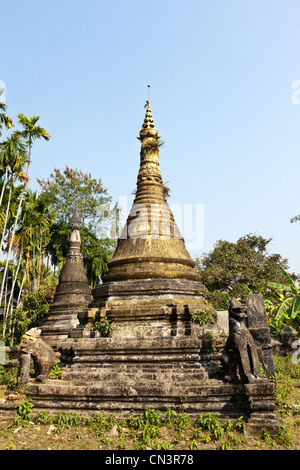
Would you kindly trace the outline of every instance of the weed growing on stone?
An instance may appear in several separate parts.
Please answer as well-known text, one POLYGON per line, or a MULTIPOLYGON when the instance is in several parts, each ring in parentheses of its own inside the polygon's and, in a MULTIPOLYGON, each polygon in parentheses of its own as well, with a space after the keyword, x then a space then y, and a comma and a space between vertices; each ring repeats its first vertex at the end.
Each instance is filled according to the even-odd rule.
POLYGON ((214 324, 215 322, 215 320, 212 314, 209 310, 203 309, 199 311, 197 311, 191 314, 192 318, 193 321, 201 326, 203 325, 210 324, 214 324))
POLYGON ((57 365, 55 365, 52 369, 49 375, 49 378, 52 379, 61 379, 62 369, 57 365))
POLYGON ((102 337, 107 337, 112 330, 113 328, 113 326, 110 320, 106 318, 103 319, 99 321, 95 321, 94 324, 95 328, 100 332, 102 337))

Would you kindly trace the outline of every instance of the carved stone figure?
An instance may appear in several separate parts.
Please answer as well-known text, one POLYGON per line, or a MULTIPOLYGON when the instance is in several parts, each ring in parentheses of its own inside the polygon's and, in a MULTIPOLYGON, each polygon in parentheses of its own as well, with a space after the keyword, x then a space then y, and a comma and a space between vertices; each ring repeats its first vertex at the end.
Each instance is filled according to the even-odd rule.
POLYGON ((222 354, 221 361, 225 374, 225 380, 230 381, 235 378, 237 378, 237 372, 238 372, 243 383, 247 383, 263 379, 263 378, 260 372, 260 362, 262 362, 262 357, 260 349, 256 344, 244 321, 247 317, 247 307, 239 302, 237 299, 231 299, 228 312, 229 312, 229 335, 222 354))
POLYGON ((19 348, 19 365, 18 378, 21 383, 26 384, 29 378, 30 358, 32 357, 34 363, 35 371, 37 375, 35 379, 36 381, 41 382, 47 379, 52 368, 57 362, 56 355, 52 348, 43 341, 40 337, 41 329, 36 328, 32 328, 23 335, 19 348))

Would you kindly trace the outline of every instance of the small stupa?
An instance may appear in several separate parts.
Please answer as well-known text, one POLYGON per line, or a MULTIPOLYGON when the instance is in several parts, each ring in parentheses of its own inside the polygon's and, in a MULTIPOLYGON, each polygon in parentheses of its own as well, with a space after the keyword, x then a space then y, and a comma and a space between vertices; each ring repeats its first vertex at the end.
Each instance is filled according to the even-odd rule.
POLYGON ((91 293, 85 269, 82 258, 80 232, 82 228, 82 222, 76 205, 73 215, 69 221, 69 225, 71 232, 69 242, 69 250, 67 256, 54 297, 53 303, 51 305, 45 321, 42 327, 42 337, 49 345, 54 346, 60 341, 68 337, 70 333, 79 323, 78 316, 78 312, 87 307, 92 301, 91 293))

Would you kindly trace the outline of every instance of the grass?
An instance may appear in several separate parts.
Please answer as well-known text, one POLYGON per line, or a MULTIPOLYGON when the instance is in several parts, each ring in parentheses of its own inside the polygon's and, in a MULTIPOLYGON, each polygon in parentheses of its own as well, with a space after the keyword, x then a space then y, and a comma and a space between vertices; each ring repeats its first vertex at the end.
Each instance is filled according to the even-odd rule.
MULTIPOLYGON (((220 423, 217 417, 210 414, 203 414, 192 420, 185 412, 176 413, 173 409, 163 413, 157 410, 146 409, 143 415, 138 415, 132 412, 128 419, 118 419, 115 415, 105 416, 101 410, 96 417, 83 419, 75 414, 61 413, 54 419, 45 413, 40 413, 32 418, 32 404, 27 400, 21 403, 17 411, 15 420, 8 426, 0 428, 0 450, 145 450, 287 450, 300 449, 300 366, 292 363, 291 358, 274 357, 277 381, 276 401, 278 417, 282 420, 283 428, 277 434, 273 435, 265 431, 261 437, 248 436, 245 430, 243 419, 220 423)), ((7 380, 2 373, 2 393, 7 385, 7 380)))

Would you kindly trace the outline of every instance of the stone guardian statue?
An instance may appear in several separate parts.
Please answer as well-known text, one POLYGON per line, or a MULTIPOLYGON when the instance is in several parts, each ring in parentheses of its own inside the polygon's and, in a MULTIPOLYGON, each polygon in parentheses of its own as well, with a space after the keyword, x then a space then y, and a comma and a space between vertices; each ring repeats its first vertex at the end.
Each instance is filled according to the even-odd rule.
POLYGON ((36 375, 35 381, 42 382, 48 378, 52 368, 58 361, 54 350, 40 338, 41 329, 33 328, 26 332, 23 336, 19 347, 18 356, 19 367, 18 374, 18 381, 24 385, 29 381, 30 361, 32 357, 34 365, 36 375))
POLYGON ((260 348, 256 344, 253 337, 247 327, 245 323, 247 316, 247 307, 239 302, 236 298, 230 300, 228 312, 229 312, 229 335, 225 345, 221 360, 221 361, 225 374, 224 378, 227 382, 238 378, 237 373, 239 373, 240 378, 243 383, 251 383, 265 378, 261 374, 260 367, 260 363, 263 362, 260 348))

